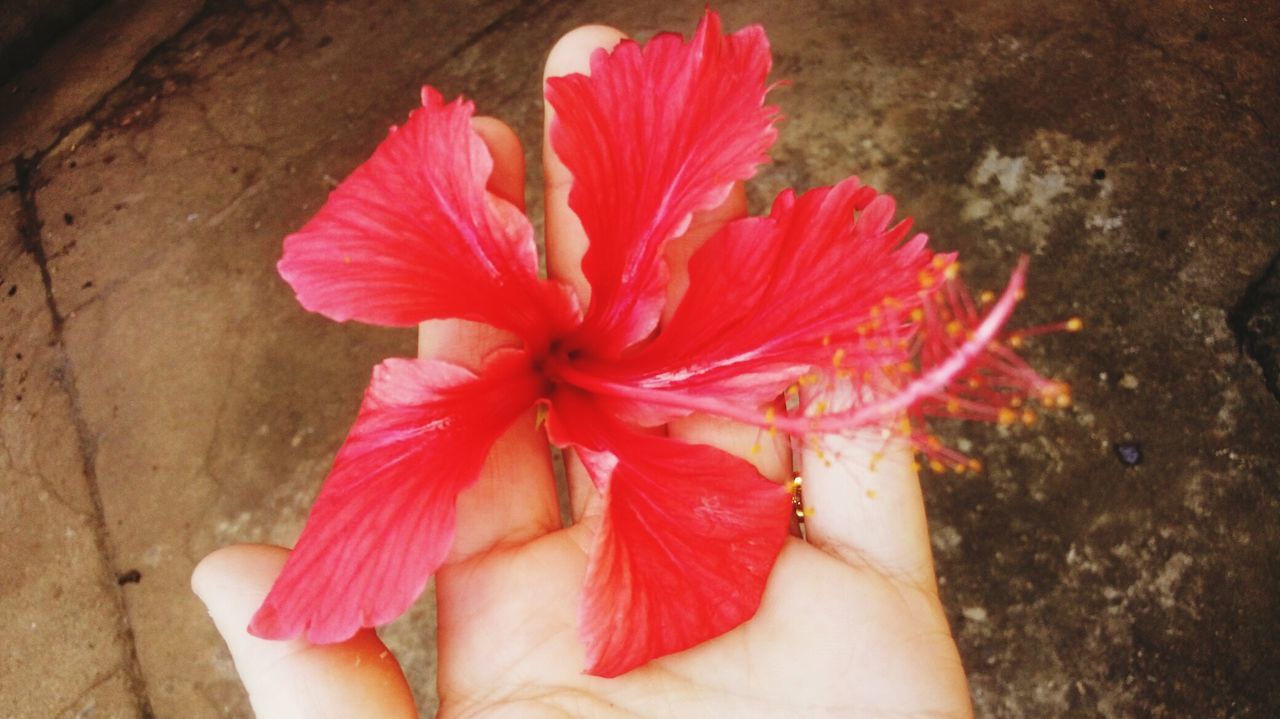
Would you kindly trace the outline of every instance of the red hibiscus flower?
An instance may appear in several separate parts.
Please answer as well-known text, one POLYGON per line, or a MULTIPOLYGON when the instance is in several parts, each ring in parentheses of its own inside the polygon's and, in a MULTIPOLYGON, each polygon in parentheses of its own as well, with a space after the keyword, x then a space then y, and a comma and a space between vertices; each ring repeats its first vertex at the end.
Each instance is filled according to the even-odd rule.
POLYGON ((934 254, 905 221, 894 224, 895 202, 853 179, 800 194, 781 193, 768 216, 732 221, 697 250, 688 264, 688 289, 659 329, 670 280, 663 247, 688 229, 693 214, 722 204, 734 184, 752 177, 775 138, 775 109, 764 104, 771 61, 763 30, 755 26, 726 36, 710 11, 689 41, 671 33, 594 54, 590 74, 551 78, 545 91, 557 117, 550 133, 555 150, 574 178, 568 201, 591 242, 581 264, 591 292, 586 302, 561 282, 539 278, 532 225, 514 205, 486 191, 493 160, 471 124, 472 105, 424 88, 421 107, 340 185, 309 224, 287 238, 279 269, 306 308, 336 319, 406 327, 433 318, 462 318, 506 330, 519 342, 492 352, 478 372, 438 359, 389 359, 376 368, 355 424, 338 454, 290 560, 250 626, 260 637, 335 642, 403 614, 447 556, 454 534, 456 497, 475 482, 493 443, 535 404, 546 407, 549 441, 577 452, 604 500, 604 514, 589 560, 578 621, 591 674, 613 676, 728 631, 753 616, 790 524, 792 488, 765 480, 751 463, 721 451, 644 430, 692 412, 710 413, 809 441, 871 425, 911 438, 932 462, 951 467, 967 460, 930 439, 921 420, 932 414, 1008 422, 1022 417, 1021 397, 1033 392, 1052 402, 1065 395, 1018 360, 1001 330, 1023 286, 1021 265, 1002 296, 976 304, 955 278, 955 256, 934 254), (792 387, 791 411, 772 409, 792 387))

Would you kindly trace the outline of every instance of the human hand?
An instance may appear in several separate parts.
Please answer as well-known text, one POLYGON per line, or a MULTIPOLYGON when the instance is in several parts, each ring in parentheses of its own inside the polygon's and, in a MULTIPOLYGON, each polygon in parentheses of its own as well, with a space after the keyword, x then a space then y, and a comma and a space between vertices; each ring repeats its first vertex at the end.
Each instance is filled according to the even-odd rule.
MULTIPOLYGON (((756 617, 721 637, 609 680, 582 674, 586 656, 575 631, 578 598, 600 509, 598 495, 578 463, 568 461, 573 524, 562 529, 546 442, 532 416, 514 426, 494 449, 478 483, 459 497, 457 532, 450 558, 437 574, 440 717, 758 717, 971 716, 966 681, 937 593, 919 483, 907 447, 886 448, 880 437, 827 439, 824 449, 835 459, 830 465, 803 451, 805 504, 817 510, 806 522, 807 541, 792 539, 779 556, 756 617)), ((416 717, 409 689, 394 659, 370 629, 338 645, 312 646, 303 641, 269 642, 248 635, 244 629, 285 561, 285 549, 240 545, 215 552, 198 567, 192 581, 226 640, 259 717, 416 717)), ((584 298, 590 292, 577 267, 587 241, 567 205, 569 178, 544 141, 548 261, 552 273, 571 283, 584 298)), ((747 458, 777 482, 791 479, 790 447, 781 442, 752 453, 759 430, 697 415, 669 425, 670 436, 716 446, 747 458)), ((496 331, 459 321, 436 321, 422 326, 420 354, 472 365, 503 339, 496 331)), ((513 132, 495 120, 477 117, 476 126, 496 160, 489 190, 523 207, 523 153, 513 132)), ((565 36, 548 58, 547 76, 585 71, 592 49, 612 46, 623 36, 610 28, 587 26, 565 36)), ((688 234, 670 246, 673 297, 684 287, 683 262, 698 244, 728 220, 746 213, 741 188, 720 208, 696 218, 688 234)))

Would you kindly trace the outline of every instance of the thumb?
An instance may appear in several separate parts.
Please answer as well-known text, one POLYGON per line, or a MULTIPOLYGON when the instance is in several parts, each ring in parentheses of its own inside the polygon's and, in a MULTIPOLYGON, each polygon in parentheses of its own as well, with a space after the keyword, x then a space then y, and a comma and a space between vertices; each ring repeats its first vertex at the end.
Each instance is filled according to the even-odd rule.
POLYGON ((266 545, 236 545, 217 550, 200 562, 192 576, 192 589, 203 602, 228 647, 258 719, 282 719, 322 717, 368 717, 376 719, 416 719, 412 695, 398 663, 373 630, 366 628, 345 642, 331 645, 313 645, 303 640, 273 641, 257 638, 246 632, 250 619, 260 605, 290 553, 286 549, 266 545))

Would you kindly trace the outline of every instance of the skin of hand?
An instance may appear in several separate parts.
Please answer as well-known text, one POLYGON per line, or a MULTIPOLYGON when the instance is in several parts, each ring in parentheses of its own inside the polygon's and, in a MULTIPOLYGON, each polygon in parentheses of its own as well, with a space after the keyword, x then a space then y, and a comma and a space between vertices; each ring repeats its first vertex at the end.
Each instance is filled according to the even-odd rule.
MULTIPOLYGON (((562 528, 548 449, 531 413, 498 441, 477 485, 459 496, 456 545, 436 577, 438 612, 438 684, 441 719, 665 717, 972 717, 967 682, 937 592, 919 481, 907 447, 889 447, 877 436, 826 439, 826 461, 802 451, 804 502, 816 511, 806 522, 807 541, 794 538, 782 549, 756 616, 735 630, 687 651, 659 659, 616 679, 583 675, 585 656, 575 628, 578 597, 601 504, 581 465, 567 456, 573 525, 562 528)), ((411 693, 396 661, 371 629, 337 645, 313 646, 301 640, 274 643, 249 636, 245 629, 289 553, 278 547, 239 545, 216 551, 198 565, 191 581, 228 645, 259 719, 350 717, 393 719, 417 717, 411 693)), ((567 202, 570 178, 544 138, 548 260, 551 273, 573 284, 585 301, 589 290, 578 266, 587 241, 567 202)), ((791 479, 790 447, 782 440, 760 452, 749 452, 759 431, 714 418, 694 416, 667 426, 670 436, 710 444, 747 458, 777 482, 791 479)), ((504 338, 498 331, 459 320, 425 322, 420 331, 420 354, 473 365, 504 338)), ((524 168, 522 146, 507 125, 481 116, 474 124, 496 159, 489 190, 524 207, 524 168)), ((745 197, 739 186, 723 206, 695 218, 687 235, 671 243, 672 301, 688 286, 684 263, 695 248, 727 220, 745 214, 745 197)), ((592 50, 615 45, 624 35, 610 27, 586 26, 565 35, 548 56, 546 76, 586 71, 592 50)))

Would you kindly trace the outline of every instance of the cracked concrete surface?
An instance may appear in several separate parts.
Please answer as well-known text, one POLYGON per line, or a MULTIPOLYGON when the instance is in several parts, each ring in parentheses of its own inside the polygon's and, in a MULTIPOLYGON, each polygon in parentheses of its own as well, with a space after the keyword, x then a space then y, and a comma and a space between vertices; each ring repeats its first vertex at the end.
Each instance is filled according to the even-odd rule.
MULTIPOLYGON (((749 189, 757 211, 783 186, 812 187, 855 173, 892 193, 942 247, 961 250, 974 285, 994 286, 1020 253, 1032 256, 1032 279, 1020 323, 1080 313, 1090 325, 1084 334, 1044 339, 1028 350, 1040 367, 1073 383, 1078 406, 1028 434, 968 427, 962 435, 989 468, 982 477, 925 477, 941 581, 981 716, 1266 717, 1280 714, 1275 638, 1280 635, 1280 460, 1275 259, 1280 253, 1280 32, 1272 3, 1117 3, 803 2, 783 7, 748 1, 722 7, 729 26, 763 22, 775 47, 776 76, 793 82, 773 95, 787 117, 772 164, 749 189), (1127 467, 1112 451, 1122 441, 1142 444, 1143 462, 1127 467)), ((414 349, 411 334, 331 323, 302 311, 273 272, 281 241, 411 108, 421 82, 468 95, 531 142, 538 137, 540 61, 557 36, 579 23, 605 21, 644 37, 659 29, 691 30, 702 4, 504 1, 417 5, 388 2, 216 0, 107 4, 3 89, 0 113, 0 480, 0 717, 211 717, 249 714, 228 657, 186 583, 196 559, 230 541, 290 542, 352 417, 372 363, 414 349)), ((429 716, 434 698, 431 598, 387 630, 429 716)))

